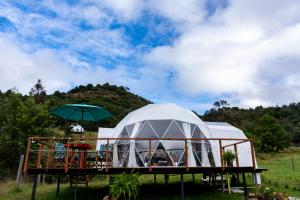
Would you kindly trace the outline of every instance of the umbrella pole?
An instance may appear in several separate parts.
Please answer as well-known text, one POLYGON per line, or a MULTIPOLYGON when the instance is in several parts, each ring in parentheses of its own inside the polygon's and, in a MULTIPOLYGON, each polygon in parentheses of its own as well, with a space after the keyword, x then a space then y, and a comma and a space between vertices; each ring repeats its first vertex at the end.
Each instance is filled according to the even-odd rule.
POLYGON ((83 127, 83 119, 84 107, 81 112, 82 112, 81 126, 80 140, 81 143, 82 141, 83 127))

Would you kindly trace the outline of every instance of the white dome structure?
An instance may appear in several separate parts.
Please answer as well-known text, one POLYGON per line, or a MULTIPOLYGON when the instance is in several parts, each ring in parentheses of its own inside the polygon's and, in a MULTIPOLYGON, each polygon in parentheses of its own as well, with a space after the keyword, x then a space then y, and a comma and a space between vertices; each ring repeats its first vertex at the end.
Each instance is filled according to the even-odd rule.
MULTIPOLYGON (((184 153, 186 144, 184 139, 189 138, 211 138, 210 132, 203 121, 191 111, 183 108, 171 103, 165 104, 150 104, 134 111, 128 114, 114 129, 114 133, 113 137, 118 138, 136 138, 139 140, 118 140, 114 141, 113 165, 116 167, 147 167, 149 161, 157 166, 180 166, 185 165, 184 153), (149 159, 149 139, 151 139, 151 156, 149 159)), ((202 140, 195 141, 187 140, 188 158, 188 166, 192 167, 201 166, 215 166, 212 152, 210 142, 202 140)), ((99 131, 99 137, 101 137, 100 130, 99 131)))
MULTIPOLYGON (((236 147, 236 155, 240 167, 249 167, 253 166, 252 152, 250 143, 245 135, 243 131, 227 123, 219 122, 204 122, 193 112, 171 103, 165 104, 150 104, 145 106, 130 113, 112 129, 104 128, 99 128, 98 138, 116 138, 116 140, 110 140, 111 146, 113 150, 113 167, 148 167, 149 164, 154 167, 164 166, 173 167, 179 166, 198 167, 219 167, 223 166, 221 162, 221 146, 223 151, 234 151, 234 144, 236 147), (208 138, 209 140, 202 140, 208 138)), ((106 140, 98 140, 97 145, 97 149, 105 149, 106 140)), ((234 162, 232 166, 238 166, 234 162)))

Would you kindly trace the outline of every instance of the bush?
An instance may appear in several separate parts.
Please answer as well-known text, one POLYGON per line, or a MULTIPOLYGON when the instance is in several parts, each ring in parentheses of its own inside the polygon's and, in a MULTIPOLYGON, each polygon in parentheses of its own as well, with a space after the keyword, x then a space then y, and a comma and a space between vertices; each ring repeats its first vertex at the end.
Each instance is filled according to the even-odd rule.
POLYGON ((232 151, 228 150, 229 151, 225 151, 223 154, 223 159, 227 166, 233 166, 233 160, 235 159, 235 155, 232 151))
POLYGON ((139 190, 138 184, 138 179, 139 175, 134 173, 131 173, 129 174, 124 173, 116 176, 115 176, 110 187, 110 192, 112 196, 117 198, 120 200, 120 199, 127 200, 133 200, 137 198, 139 190))

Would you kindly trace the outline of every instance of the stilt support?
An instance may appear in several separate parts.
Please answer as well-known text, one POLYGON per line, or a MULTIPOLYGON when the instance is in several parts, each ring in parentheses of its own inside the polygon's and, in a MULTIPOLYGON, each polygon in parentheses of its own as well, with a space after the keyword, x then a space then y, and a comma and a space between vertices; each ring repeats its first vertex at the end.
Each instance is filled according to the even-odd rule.
POLYGON ((57 198, 59 196, 60 186, 60 184, 61 174, 58 174, 57 179, 57 183, 56 196, 57 198))
POLYGON ((181 200, 184 200, 184 183, 183 174, 180 174, 180 178, 181 192, 181 200))
POLYGON ((222 192, 224 192, 224 180, 223 173, 221 173, 221 182, 222 192))
POLYGON ((194 184, 195 182, 195 176, 196 175, 192 174, 192 180, 194 184))
POLYGON ((243 182, 244 192, 244 199, 247 200, 248 198, 248 193, 246 180, 245 173, 242 173, 243 182))
POLYGON ((76 177, 75 187, 74 196, 74 200, 78 199, 77 198, 77 188, 78 178, 78 174, 76 177))
POLYGON ((33 184, 32 191, 31 200, 35 200, 36 191, 37 183, 37 176, 36 174, 33 178, 33 184))
POLYGON ((157 174, 154 174, 154 182, 155 186, 157 182, 156 175, 157 174))

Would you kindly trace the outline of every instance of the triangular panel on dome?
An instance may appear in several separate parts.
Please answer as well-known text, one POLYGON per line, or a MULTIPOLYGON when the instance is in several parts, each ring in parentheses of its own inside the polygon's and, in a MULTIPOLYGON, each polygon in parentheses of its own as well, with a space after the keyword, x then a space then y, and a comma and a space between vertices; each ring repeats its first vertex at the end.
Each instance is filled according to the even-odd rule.
POLYGON ((161 138, 163 136, 170 125, 172 121, 173 120, 149 120, 149 122, 154 130, 158 137, 161 138))
POLYGON ((127 125, 126 128, 129 135, 131 136, 133 129, 135 124, 129 124, 131 125, 127 125))
POLYGON ((160 143, 155 151, 152 155, 151 160, 151 165, 154 166, 173 166, 173 162, 168 153, 162 144, 160 143))
POLYGON ((117 150, 118 160, 120 164, 120 166, 125 166, 128 164, 126 164, 128 161, 129 155, 129 151, 130 145, 129 143, 125 144, 119 143, 117 146, 117 150))
POLYGON ((173 120, 172 123, 171 123, 163 137, 164 138, 186 138, 183 132, 175 120, 173 120))
MULTIPOLYGON (((135 144, 136 151, 140 157, 143 163, 148 163, 149 161, 149 141, 141 141, 137 140, 135 144)), ((157 140, 152 140, 151 143, 151 158, 154 152, 157 148, 159 144, 159 141, 157 140)))
POLYGON ((148 121, 145 121, 145 122, 137 134, 137 136, 135 137, 140 138, 158 138, 155 132, 151 126, 148 121))
POLYGON ((204 138, 204 135, 198 126, 196 125, 192 133, 192 138, 204 138))
POLYGON ((167 150, 167 151, 173 162, 174 166, 178 166, 181 159, 184 153, 184 150, 178 149, 174 150, 167 150))
POLYGON ((130 136, 126 128, 127 127, 124 127, 121 132, 119 136, 119 138, 130 138, 130 136))
POLYGON ((182 132, 184 133, 183 124, 185 122, 176 120, 175 121, 179 127, 182 132))
POLYGON ((196 142, 192 142, 192 147, 194 156, 196 161, 196 165, 198 166, 202 166, 202 157, 205 152, 202 151, 202 142, 200 141, 194 141, 196 142))

